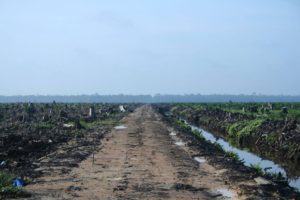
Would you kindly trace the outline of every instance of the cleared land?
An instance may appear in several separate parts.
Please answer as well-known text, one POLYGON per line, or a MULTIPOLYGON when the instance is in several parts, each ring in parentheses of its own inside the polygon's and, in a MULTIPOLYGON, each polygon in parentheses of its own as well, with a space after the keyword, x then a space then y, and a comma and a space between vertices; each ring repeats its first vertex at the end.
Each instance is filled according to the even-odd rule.
MULTIPOLYGON (((98 148, 98 152, 94 155, 95 160, 94 165, 92 156, 80 163, 79 167, 73 169, 70 173, 45 176, 37 179, 35 183, 28 186, 27 190, 34 193, 33 199, 71 199, 75 197, 78 199, 163 199, 167 198, 172 199, 201 199, 224 198, 217 190, 220 189, 226 190, 231 188, 224 183, 222 175, 224 170, 216 169, 212 166, 206 163, 200 164, 191 157, 197 153, 185 146, 178 146, 170 136, 172 130, 162 122, 160 116, 153 111, 151 107, 147 106, 143 106, 122 120, 127 129, 114 130, 105 136, 102 143, 98 148)), ((236 189, 232 188, 228 195, 232 195, 232 198, 236 198, 236 189)))
POLYGON ((37 159, 34 164, 33 172, 39 174, 23 189, 32 195, 26 198, 32 200, 47 199, 296 199, 297 195, 288 187, 282 187, 261 177, 251 169, 244 166, 234 159, 227 156, 215 146, 204 141, 189 133, 189 129, 181 129, 164 120, 168 119, 155 110, 160 110, 155 106, 145 105, 136 109, 121 120, 121 126, 101 135, 101 139, 95 143, 93 137, 97 137, 98 123, 86 121, 84 125, 88 128, 81 134, 90 142, 83 146, 73 145, 74 141, 70 140, 66 143, 59 146, 49 153, 37 159), (74 156, 83 158, 74 162, 74 156), (94 133, 87 136, 88 132, 94 133), (71 145, 72 149, 68 149, 71 145))

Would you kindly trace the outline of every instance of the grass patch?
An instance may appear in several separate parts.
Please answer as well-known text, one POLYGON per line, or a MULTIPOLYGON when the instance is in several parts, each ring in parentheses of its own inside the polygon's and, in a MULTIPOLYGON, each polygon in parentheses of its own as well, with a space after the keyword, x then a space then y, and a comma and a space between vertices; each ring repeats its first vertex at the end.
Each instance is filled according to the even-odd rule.
POLYGON ((238 162, 236 161, 240 161, 240 159, 237 153, 236 153, 232 151, 229 151, 225 153, 225 156, 231 158, 235 161, 238 162))
POLYGON ((223 148, 219 143, 215 142, 213 144, 217 150, 221 151, 222 153, 224 151, 223 148))
POLYGON ((201 132, 197 130, 193 130, 192 133, 195 138, 201 141, 205 141, 206 139, 203 137, 202 132, 201 132))
POLYGON ((278 134, 274 132, 273 132, 269 134, 268 134, 266 138, 266 140, 268 143, 269 144, 275 144, 277 142, 278 138, 278 134))
POLYGON ((264 171, 263 171, 262 167, 259 166, 259 164, 251 164, 250 166, 257 174, 261 176, 264 175, 264 171))
POLYGON ((33 126, 38 129, 51 129, 55 127, 55 125, 51 123, 43 122, 38 122, 40 123, 35 123, 33 126))
POLYGON ((235 144, 238 145, 244 140, 252 136, 256 133, 257 130, 265 120, 266 119, 254 119, 254 120, 239 122, 237 122, 227 127, 228 137, 229 141, 230 141, 235 144))
POLYGON ((110 128, 115 126, 118 125, 119 122, 120 121, 115 118, 108 118, 104 120, 98 120, 91 122, 87 122, 84 120, 80 120, 80 122, 79 122, 81 126, 85 129, 91 129, 96 128, 100 126, 102 127, 106 127, 110 128))
POLYGON ((10 198, 14 198, 24 196, 28 196, 25 192, 20 189, 13 186, 12 184, 15 177, 14 175, 3 172, 0 171, 0 199, 5 198, 3 199, 10 198))
POLYGON ((265 172, 265 174, 266 176, 271 178, 276 181, 277 180, 278 181, 287 180, 280 172, 276 173, 277 172, 265 172))
POLYGON ((187 132, 191 131, 191 127, 184 122, 185 121, 180 120, 176 120, 175 122, 175 126, 179 128, 180 131, 187 132))

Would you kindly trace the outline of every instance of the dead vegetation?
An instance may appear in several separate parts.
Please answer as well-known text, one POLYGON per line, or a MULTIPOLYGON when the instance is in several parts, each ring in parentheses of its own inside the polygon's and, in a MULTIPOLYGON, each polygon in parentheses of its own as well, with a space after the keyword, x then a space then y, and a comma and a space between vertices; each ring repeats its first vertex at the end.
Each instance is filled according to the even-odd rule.
POLYGON ((57 173, 65 173, 73 167, 76 167, 80 161, 84 159, 94 151, 96 146, 100 143, 101 139, 106 132, 114 126, 117 125, 119 120, 134 109, 136 105, 124 105, 120 111, 120 104, 59 104, 54 102, 50 104, 36 104, 32 103, 16 104, 0 104, 0 152, 1 174, 12 174, 13 177, 18 177, 24 180, 28 183, 32 182, 35 178, 47 173, 53 173, 53 169, 57 173))

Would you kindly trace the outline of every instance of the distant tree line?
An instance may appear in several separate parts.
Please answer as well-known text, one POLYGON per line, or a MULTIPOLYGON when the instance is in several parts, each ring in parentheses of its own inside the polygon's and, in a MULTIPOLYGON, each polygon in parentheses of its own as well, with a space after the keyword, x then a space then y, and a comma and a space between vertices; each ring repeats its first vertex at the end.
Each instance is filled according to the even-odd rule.
POLYGON ((183 95, 162 95, 158 94, 153 96, 151 95, 125 95, 122 94, 118 95, 67 95, 69 96, 57 95, 54 96, 50 95, 38 95, 16 96, 0 96, 0 103, 7 103, 28 102, 32 102, 49 103, 54 101, 64 103, 161 103, 184 102, 188 103, 197 102, 300 102, 300 96, 278 95, 214 95, 203 95, 199 94, 183 95))

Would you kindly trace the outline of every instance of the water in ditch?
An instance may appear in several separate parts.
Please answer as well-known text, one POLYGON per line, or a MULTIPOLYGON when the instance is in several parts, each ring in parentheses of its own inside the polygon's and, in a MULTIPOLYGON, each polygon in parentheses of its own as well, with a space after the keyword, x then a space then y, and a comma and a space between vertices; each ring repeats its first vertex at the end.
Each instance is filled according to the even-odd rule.
POLYGON ((291 178, 286 174, 288 174, 284 168, 270 160, 264 159, 257 155, 253 153, 238 148, 233 146, 228 142, 221 138, 216 137, 214 134, 207 131, 203 129, 190 124, 186 122, 192 129, 192 130, 196 130, 202 133, 202 136, 208 141, 212 143, 216 143, 222 146, 222 148, 226 151, 230 151, 234 152, 238 155, 240 159, 244 161, 244 165, 249 166, 254 165, 258 165, 263 169, 269 169, 268 172, 276 173, 280 172, 283 176, 288 178, 289 185, 300 190, 300 177, 295 177, 291 178))

